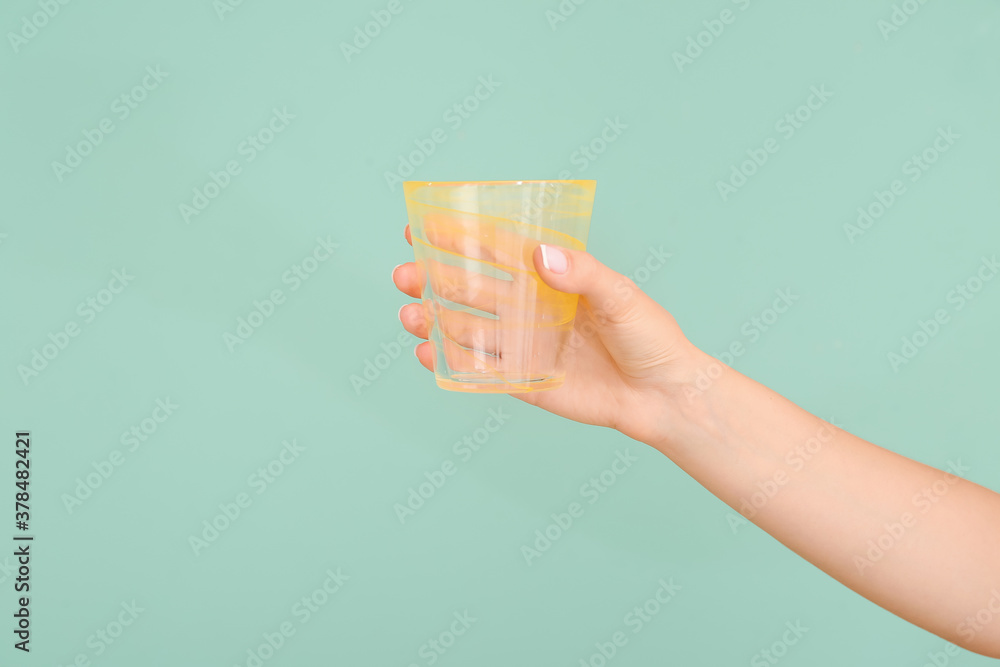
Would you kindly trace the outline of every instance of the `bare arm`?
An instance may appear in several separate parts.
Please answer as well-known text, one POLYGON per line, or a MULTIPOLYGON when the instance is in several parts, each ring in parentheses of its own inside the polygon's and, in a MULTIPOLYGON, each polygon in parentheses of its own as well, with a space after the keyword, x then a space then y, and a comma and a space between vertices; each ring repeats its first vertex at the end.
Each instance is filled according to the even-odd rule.
POLYGON ((677 393, 660 437, 649 441, 715 495, 798 554, 856 592, 893 613, 968 650, 1000 659, 1000 495, 959 476, 964 470, 940 471, 879 447, 819 419, 770 390, 707 356, 701 361, 717 378, 702 391, 691 385, 677 393))
MULTIPOLYGON (((879 447, 835 427, 697 349, 682 333, 674 318, 633 283, 584 252, 547 248, 547 255, 536 249, 533 262, 540 278, 557 290, 581 295, 564 387, 555 390, 516 395, 519 399, 575 421, 611 427, 658 449, 715 495, 805 559, 860 594, 898 616, 971 651, 1000 659, 1000 494, 961 478, 962 470, 940 471, 879 447)), ((408 332, 427 339, 430 317, 418 303, 402 308, 399 315, 408 332)), ((392 278, 404 293, 420 298, 419 273, 412 263, 396 268, 392 278)), ((433 368, 432 342, 423 342, 414 350, 424 367, 433 368)), ((460 288, 453 300, 473 304, 476 294, 463 295, 460 288)))

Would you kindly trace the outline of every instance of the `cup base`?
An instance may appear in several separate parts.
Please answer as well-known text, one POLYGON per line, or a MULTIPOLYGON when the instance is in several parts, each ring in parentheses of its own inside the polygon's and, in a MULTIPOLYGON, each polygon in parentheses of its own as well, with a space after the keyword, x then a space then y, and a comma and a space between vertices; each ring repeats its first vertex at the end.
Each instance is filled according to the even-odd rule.
POLYGON ((485 382, 481 375, 470 375, 466 380, 457 374, 449 378, 441 377, 436 377, 436 383, 440 388, 451 391, 470 393, 525 393, 555 389, 563 385, 565 377, 549 377, 511 382, 498 382, 492 379, 485 382))

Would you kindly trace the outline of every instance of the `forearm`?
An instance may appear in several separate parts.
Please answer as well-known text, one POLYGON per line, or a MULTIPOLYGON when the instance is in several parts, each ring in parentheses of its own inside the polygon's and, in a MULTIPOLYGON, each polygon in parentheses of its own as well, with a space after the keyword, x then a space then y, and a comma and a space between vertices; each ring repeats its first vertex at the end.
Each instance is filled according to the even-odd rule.
POLYGON ((1000 658, 1000 594, 992 604, 996 612, 980 613, 1000 589, 1000 494, 881 448, 828 424, 763 386, 707 357, 700 362, 723 370, 708 386, 690 386, 668 399, 672 404, 662 437, 650 442, 711 492, 801 556, 863 596, 903 618, 969 650, 1000 658))

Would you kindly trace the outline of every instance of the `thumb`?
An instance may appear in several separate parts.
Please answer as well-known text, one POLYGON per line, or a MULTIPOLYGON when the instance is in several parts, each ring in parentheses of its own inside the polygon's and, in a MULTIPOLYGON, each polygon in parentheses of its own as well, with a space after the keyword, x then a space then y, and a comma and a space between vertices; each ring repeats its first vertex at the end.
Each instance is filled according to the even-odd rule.
POLYGON ((583 296, 587 301, 595 317, 600 324, 625 324, 650 314, 651 307, 660 307, 641 291, 632 280, 616 272, 600 262, 589 253, 546 244, 542 244, 535 250, 533 259, 537 272, 547 285, 559 291, 583 296))
POLYGON ((621 370, 631 377, 647 377, 653 369, 670 362, 677 368, 677 362, 694 352, 671 313, 646 294, 629 278, 614 271, 600 262, 587 252, 570 250, 546 244, 536 249, 533 258, 536 269, 542 280, 550 287, 563 292, 579 294, 603 344, 621 370))

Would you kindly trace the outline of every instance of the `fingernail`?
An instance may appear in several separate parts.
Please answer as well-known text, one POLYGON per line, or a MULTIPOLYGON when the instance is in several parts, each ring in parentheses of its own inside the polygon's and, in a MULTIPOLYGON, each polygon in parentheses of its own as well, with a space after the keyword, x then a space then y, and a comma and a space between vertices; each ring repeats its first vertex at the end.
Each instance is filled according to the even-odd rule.
POLYGON ((397 318, 401 321, 402 321, 401 317, 401 313, 404 308, 410 304, 403 304, 405 305, 401 306, 397 313, 397 318))
POLYGON ((543 262, 543 266, 554 273, 559 274, 565 274, 568 268, 568 259, 565 253, 557 247, 541 244, 541 249, 543 262))
POLYGON ((395 272, 404 264, 397 264, 393 269, 391 273, 392 279, 393 277, 393 285, 395 286, 394 276, 395 272))

